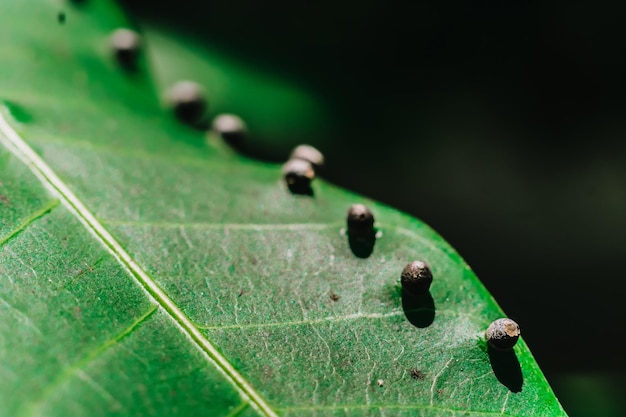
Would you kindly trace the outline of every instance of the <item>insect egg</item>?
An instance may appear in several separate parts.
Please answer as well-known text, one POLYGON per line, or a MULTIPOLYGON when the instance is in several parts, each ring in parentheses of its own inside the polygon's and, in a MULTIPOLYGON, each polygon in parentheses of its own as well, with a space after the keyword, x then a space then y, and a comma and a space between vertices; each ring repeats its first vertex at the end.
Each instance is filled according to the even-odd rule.
POLYGON ((310 183, 315 177, 315 173, 312 165, 310 162, 300 159, 291 159, 285 163, 282 170, 287 185, 291 191, 297 194, 304 194, 310 192, 310 183))
POLYGON ((501 318, 492 322, 487 329, 485 333, 487 341, 491 347, 501 350, 509 350, 516 344, 521 332, 518 324, 514 321, 508 318, 501 318))
POLYGON ((221 114, 214 119, 212 127, 215 132, 225 141, 233 145, 241 144, 246 135, 246 126, 243 120, 238 116, 231 114, 221 114))
POLYGON ((167 94, 166 99, 170 107, 172 107, 177 118, 183 122, 189 124, 197 124, 203 119, 208 105, 206 99, 206 95, 203 88, 198 84, 192 81, 183 80, 178 82, 171 87, 167 94))
POLYGON ((349 209, 347 213, 347 227, 349 235, 364 235, 373 233, 374 219, 373 214, 369 208, 362 204, 353 204, 349 209))
POLYGON ((418 295, 426 293, 429 289, 433 279, 432 273, 430 268, 424 261, 416 260, 406 265, 401 274, 401 283, 404 290, 411 295, 418 295))
POLYGON ((301 159, 307 161, 311 163, 315 169, 321 168, 324 164, 324 157, 322 153, 318 150, 312 146, 308 145, 300 145, 293 149, 289 159, 301 159))
POLYGON ((129 70, 135 69, 140 51, 141 43, 140 36, 135 32, 129 29, 121 28, 113 32, 110 38, 110 44, 117 62, 123 67, 129 70))

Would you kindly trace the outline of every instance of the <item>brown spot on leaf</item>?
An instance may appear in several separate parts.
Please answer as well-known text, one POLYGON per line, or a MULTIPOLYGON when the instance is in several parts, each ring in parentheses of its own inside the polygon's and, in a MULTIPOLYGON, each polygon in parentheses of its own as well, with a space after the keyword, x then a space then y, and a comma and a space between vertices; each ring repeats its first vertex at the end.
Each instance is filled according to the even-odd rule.
POLYGON ((425 379, 426 375, 424 372, 416 368, 412 368, 410 371, 410 375, 413 379, 418 380, 420 380, 425 379))
POLYGON ((340 298, 341 297, 333 292, 330 292, 329 295, 330 299, 335 302, 339 300, 340 298))

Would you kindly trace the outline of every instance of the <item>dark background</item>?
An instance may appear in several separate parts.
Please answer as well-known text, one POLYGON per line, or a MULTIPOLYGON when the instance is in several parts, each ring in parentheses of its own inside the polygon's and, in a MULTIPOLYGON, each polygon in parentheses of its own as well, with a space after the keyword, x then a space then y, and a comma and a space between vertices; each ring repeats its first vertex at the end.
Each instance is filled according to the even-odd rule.
POLYGON ((324 176, 332 182, 384 202, 424 220, 449 241, 469 263, 506 312, 521 324, 525 339, 570 416, 626 415, 623 384, 626 371, 622 338, 626 249, 626 84, 626 3, 554 1, 541 4, 509 1, 446 1, 425 3, 375 0, 349 1, 220 0, 209 2, 189 0, 155 1, 124 0, 124 4, 138 20, 165 23, 200 39, 209 39, 249 62, 307 86, 323 96, 336 120, 330 140, 320 142, 329 162, 324 176))

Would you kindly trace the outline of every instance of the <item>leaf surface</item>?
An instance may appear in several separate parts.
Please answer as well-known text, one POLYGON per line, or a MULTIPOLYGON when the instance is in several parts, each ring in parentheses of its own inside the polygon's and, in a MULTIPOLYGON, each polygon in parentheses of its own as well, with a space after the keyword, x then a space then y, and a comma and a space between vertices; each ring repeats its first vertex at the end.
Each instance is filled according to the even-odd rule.
POLYGON ((133 75, 118 69, 106 46, 111 30, 128 24, 112 3, 91 1, 74 8, 63 2, 12 1, 0 3, 3 31, 10 36, 2 52, 4 63, 0 68, 0 93, 3 104, 0 122, 0 341, 0 416, 130 415, 291 416, 400 415, 448 416, 463 415, 559 416, 565 414, 522 339, 509 357, 500 362, 487 354, 483 334, 488 323, 504 314, 460 256, 439 236, 420 221, 316 179, 313 197, 292 195, 280 179, 280 166, 248 159, 180 124, 163 111, 145 68, 133 75), (343 230, 347 208, 358 201, 374 210, 380 235, 369 258, 355 257, 343 230), (417 304, 401 295, 397 283, 404 264, 419 258, 431 264, 435 278, 428 302, 417 304), (57 15, 66 13, 63 25, 57 15))

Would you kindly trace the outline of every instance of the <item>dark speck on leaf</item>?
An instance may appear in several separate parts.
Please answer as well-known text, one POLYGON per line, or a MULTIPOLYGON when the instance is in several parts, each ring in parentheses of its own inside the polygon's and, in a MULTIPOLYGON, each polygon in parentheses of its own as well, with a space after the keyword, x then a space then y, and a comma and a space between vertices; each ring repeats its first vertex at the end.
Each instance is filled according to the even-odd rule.
POLYGON ((241 290, 240 290, 238 294, 238 298, 244 295, 245 294, 245 290, 243 289, 241 290))
POLYGON ((57 16, 58 23, 60 24, 64 24, 66 20, 66 16, 64 12, 59 12, 57 16))
POLYGON ((421 380, 425 378, 426 376, 426 374, 420 370, 416 369, 417 368, 413 368, 410 370, 410 374, 413 379, 417 380, 421 380))
POLYGON ((336 302, 337 301, 340 299, 340 296, 334 293, 335 292, 330 292, 329 296, 331 300, 336 302))

